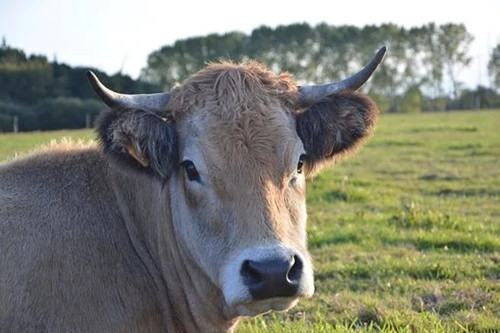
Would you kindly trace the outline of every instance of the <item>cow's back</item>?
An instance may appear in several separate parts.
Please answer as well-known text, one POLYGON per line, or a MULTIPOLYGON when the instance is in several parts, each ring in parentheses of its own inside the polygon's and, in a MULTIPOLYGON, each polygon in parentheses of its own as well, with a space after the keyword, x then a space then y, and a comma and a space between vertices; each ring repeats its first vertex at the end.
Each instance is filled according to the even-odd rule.
POLYGON ((95 146, 77 149, 52 150, 0 166, 0 325, 3 331, 100 331, 143 330, 145 322, 152 331, 160 324, 159 310, 155 300, 153 283, 147 270, 138 258, 130 241, 109 180, 110 167, 95 146))

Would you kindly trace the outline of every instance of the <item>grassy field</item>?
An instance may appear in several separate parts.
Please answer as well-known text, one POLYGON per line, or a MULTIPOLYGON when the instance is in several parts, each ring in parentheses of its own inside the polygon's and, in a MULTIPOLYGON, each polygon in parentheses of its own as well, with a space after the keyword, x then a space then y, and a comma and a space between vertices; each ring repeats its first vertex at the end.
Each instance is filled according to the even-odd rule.
POLYGON ((14 134, 0 134, 0 161, 10 160, 19 155, 24 155, 36 150, 36 148, 42 145, 47 144, 54 140, 59 141, 63 138, 70 138, 77 140, 89 141, 95 138, 94 132, 90 130, 60 130, 62 131, 40 132, 29 132, 14 134))
MULTIPOLYGON (((500 332, 500 112, 464 112, 416 115, 383 115, 374 137, 359 154, 324 172, 308 184, 309 242, 315 266, 316 293, 313 299, 304 301, 287 313, 277 313, 242 321, 238 332, 500 332)), ((84 131, 0 135, 0 160, 12 157, 15 152, 30 151, 34 145, 64 136, 91 138, 93 133, 84 131)))

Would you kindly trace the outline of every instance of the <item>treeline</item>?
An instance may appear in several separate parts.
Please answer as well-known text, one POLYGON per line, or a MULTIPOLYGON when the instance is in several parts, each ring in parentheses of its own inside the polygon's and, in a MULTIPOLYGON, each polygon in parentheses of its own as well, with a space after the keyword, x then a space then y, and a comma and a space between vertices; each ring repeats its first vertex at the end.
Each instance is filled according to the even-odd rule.
MULTIPOLYGON (((26 55, 24 51, 9 47, 4 38, 0 50, 0 132, 12 131, 16 129, 20 131, 41 130, 49 130, 65 128, 77 128, 88 127, 93 123, 94 119, 103 109, 103 104, 99 101, 87 82, 86 72, 89 68, 73 67, 60 63, 56 60, 50 61, 44 56, 36 55, 26 55)), ((161 89, 156 85, 135 80, 128 76, 120 73, 110 76, 97 69, 92 69, 110 88, 120 91, 135 93, 144 93, 157 92, 161 89)))
MULTIPOLYGON (((380 46, 387 45, 389 51, 383 64, 363 89, 375 98, 382 110, 388 112, 412 112, 440 110, 500 107, 500 99, 493 89, 479 87, 475 90, 466 90, 458 78, 460 72, 472 62, 468 52, 473 37, 462 24, 436 25, 432 23, 423 26, 408 29, 394 24, 370 25, 361 28, 353 26, 334 26, 323 23, 313 27, 305 23, 272 28, 263 26, 252 31, 249 35, 239 32, 211 35, 180 40, 151 53, 141 75, 143 80, 169 88, 209 62, 224 59, 242 60, 255 59, 266 64, 276 71, 288 71, 302 83, 323 83, 343 78, 359 70, 373 55, 380 46)), ((491 76, 500 76, 499 64, 488 67, 491 76)))
MULTIPOLYGON (((470 64, 469 48, 473 37, 462 24, 437 25, 432 23, 408 29, 394 24, 370 25, 364 27, 346 26, 332 26, 325 23, 313 26, 303 23, 273 28, 262 26, 248 34, 237 32, 210 35, 179 40, 149 54, 147 65, 141 72, 140 79, 136 80, 120 73, 109 76, 97 69, 93 69, 110 88, 119 91, 135 93, 148 93, 170 89, 178 82, 205 66, 207 62, 227 59, 238 61, 254 59, 264 63, 277 72, 288 71, 301 83, 324 83, 341 79, 357 71, 368 62, 380 46, 386 45, 389 50, 385 60, 374 76, 362 89, 374 98, 382 112, 412 112, 488 108, 500 108, 500 43, 493 51, 488 63, 488 74, 491 79, 491 88, 480 86, 474 89, 465 89, 465 84, 458 79, 460 72, 470 64)), ((89 87, 86 77, 87 68, 71 67, 39 55, 27 55, 21 50, 9 47, 4 39, 0 47, 0 131, 11 131, 17 127, 20 131, 88 127, 103 107, 89 87)))

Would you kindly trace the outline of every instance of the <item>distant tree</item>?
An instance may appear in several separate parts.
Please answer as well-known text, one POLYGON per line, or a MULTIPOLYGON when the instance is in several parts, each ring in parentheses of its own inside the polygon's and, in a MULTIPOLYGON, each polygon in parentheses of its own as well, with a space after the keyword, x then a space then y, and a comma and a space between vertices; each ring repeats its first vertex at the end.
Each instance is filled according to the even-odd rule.
POLYGON ((141 79, 153 84, 158 85, 166 89, 170 89, 173 85, 204 66, 208 61, 215 61, 219 59, 231 59, 240 60, 242 53, 241 49, 245 45, 246 35, 238 32, 233 32, 222 35, 213 34, 203 37, 195 37, 177 41, 171 46, 165 46, 149 55, 147 60, 148 66, 141 71, 141 79))
POLYGON ((65 129, 78 128, 82 128, 86 126, 86 119, 87 115, 93 118, 102 111, 103 107, 101 103, 95 100, 82 100, 77 98, 59 97, 60 98, 46 99, 38 103, 34 106, 34 110, 37 116, 39 129, 44 130, 51 130, 65 128, 65 129))
POLYGON ((441 56, 441 52, 436 51, 439 49, 438 28, 433 22, 420 27, 410 28, 408 35, 409 42, 416 53, 412 57, 413 63, 418 69, 419 84, 424 87, 434 96, 439 96, 444 95, 443 85, 444 67, 443 60, 441 56))
MULTIPOLYGON (((89 68, 76 67, 76 68, 60 63, 56 60, 49 62, 45 56, 37 55, 26 55, 24 51, 9 47, 4 38, 0 47, 0 131, 13 130, 13 119, 17 118, 19 122, 19 130, 24 131, 42 129, 76 128, 85 127, 87 116, 93 117, 102 110, 103 106, 99 101, 87 82, 86 73, 89 68)), ((93 69, 108 86, 115 90, 133 93, 147 93, 160 91, 160 87, 152 84, 135 80, 126 75, 117 74, 112 76, 107 75, 101 71, 93 69)))
POLYGON ((495 93, 494 89, 490 89, 483 86, 479 86, 475 89, 466 89, 462 91, 456 103, 459 109, 474 110, 481 109, 496 108, 500 108, 500 95, 495 93))
POLYGON ((381 113, 386 113, 390 111, 391 104, 390 103, 389 99, 383 95, 381 95, 373 93, 369 93, 370 99, 371 97, 376 104, 378 109, 381 113))
POLYGON ((26 104, 31 104, 49 95, 52 81, 52 68, 45 56, 32 55, 28 57, 23 51, 11 48, 7 46, 0 49, 0 99, 10 101, 26 104))
POLYGON ((445 111, 447 108, 448 99, 446 97, 442 96, 434 97, 430 97, 422 95, 422 100, 421 107, 422 111, 445 111))
MULTIPOLYGON (((349 25, 335 26, 322 23, 311 27, 307 22, 274 27, 260 26, 249 34, 234 32, 195 37, 176 41, 173 45, 167 45, 149 55, 146 69, 142 69, 139 81, 120 73, 111 76, 96 69, 92 69, 105 84, 114 90, 130 93, 149 93, 171 88, 178 82, 205 66, 207 62, 223 59, 238 61, 253 59, 264 63, 276 72, 289 71, 300 84, 323 83, 339 80, 353 74, 369 61, 379 46, 386 45, 389 50, 383 63, 368 82, 362 87, 362 91, 373 97, 383 112, 414 112, 469 107, 474 104, 485 108, 496 104, 498 95, 493 91, 479 89, 460 93, 459 72, 471 62, 468 52, 472 37, 462 24, 437 25, 432 23, 409 29, 394 24, 370 25, 361 28, 349 25)), ((18 118, 20 130, 83 127, 85 114, 97 112, 97 98, 87 82, 86 75, 87 68, 69 66, 39 55, 26 55, 24 51, 10 47, 3 37, 0 46, 0 112, 3 130, 8 129, 14 116, 18 118)), ((500 90, 500 44, 493 51, 488 67, 494 89, 500 90)))
POLYGON ((21 105, 17 104, 0 101, 0 115, 4 115, 1 127, 6 131, 13 131, 13 118, 17 116, 19 121, 19 130, 24 131, 29 131, 39 129, 38 122, 36 115, 33 111, 31 107, 21 105))
POLYGON ((341 26, 334 26, 323 23, 313 27, 304 22, 274 28, 263 26, 256 28, 248 36, 242 33, 234 32, 221 35, 214 34, 177 41, 150 54, 147 67, 142 70, 140 78, 168 89, 205 65, 206 62, 219 60, 220 58, 238 61, 252 58, 264 63, 276 72, 289 71, 299 83, 323 83, 338 80, 354 73, 370 60, 376 50, 383 45, 388 46, 389 51, 383 64, 375 73, 373 77, 361 90, 389 103, 388 109, 395 112, 401 112, 402 97, 414 86, 420 87, 422 92, 430 92, 430 97, 426 102, 435 101, 436 105, 426 105, 434 110, 442 108, 448 94, 452 94, 456 101, 461 84, 458 80, 458 73, 471 62, 468 52, 472 37, 467 31, 464 25, 458 24, 437 25, 430 23, 421 27, 408 29, 394 24, 368 25, 362 28, 347 25, 341 26))
POLYGON ((463 68, 469 65, 472 59, 468 54, 470 45, 474 38, 466 29, 465 25, 461 24, 450 24, 452 23, 439 26, 439 32, 437 36, 438 42, 438 51, 443 63, 443 67, 445 70, 452 86, 452 95, 454 99, 457 99, 459 90, 461 84, 458 80, 458 74, 463 68))
POLYGON ((498 92, 500 92, 500 44, 498 44, 492 51, 490 59, 488 63, 488 68, 489 76, 491 77, 492 87, 492 88, 498 92))
POLYGON ((421 113, 422 95, 418 86, 411 86, 406 92, 403 96, 401 104, 401 111, 404 113, 421 113))
POLYGON ((8 115, 0 113, 0 132, 9 132, 13 131, 13 116, 8 115))

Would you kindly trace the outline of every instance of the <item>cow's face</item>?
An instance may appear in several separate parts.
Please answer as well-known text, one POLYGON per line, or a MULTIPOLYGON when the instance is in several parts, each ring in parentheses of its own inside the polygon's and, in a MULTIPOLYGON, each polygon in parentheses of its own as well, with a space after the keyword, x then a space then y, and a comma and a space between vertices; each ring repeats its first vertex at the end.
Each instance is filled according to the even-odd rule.
POLYGON ((333 94, 309 101, 301 97, 301 91, 288 76, 276 76, 261 66, 254 64, 246 66, 223 64, 209 67, 191 78, 169 95, 168 104, 161 117, 153 110, 140 110, 133 107, 120 113, 113 109, 100 118, 99 132, 104 149, 109 155, 140 172, 148 172, 166 184, 171 198, 172 220, 181 247, 222 293, 225 313, 229 317, 240 315, 254 315, 272 310, 284 310, 294 305, 300 297, 310 297, 314 292, 312 266, 306 246, 305 178, 316 172, 321 166, 353 151, 371 131, 375 123, 376 108, 368 98, 351 92, 333 94))
MULTIPOLYGON (((180 170, 171 181, 175 215, 181 219, 184 242, 191 244, 191 249, 198 263, 224 294, 227 314, 252 315, 271 310, 281 310, 291 307, 299 297, 311 296, 313 292, 313 276, 310 260, 306 249, 305 168, 305 150, 296 130, 295 117, 279 98, 267 96, 257 84, 256 91, 240 91, 230 95, 217 91, 224 103, 186 110, 189 106, 179 107, 185 115, 177 119, 180 170), (260 102, 244 101, 255 94, 260 94, 260 102)), ((210 99, 215 96, 191 96, 192 99, 210 99)), ((209 94, 203 88, 201 95, 209 94)))

